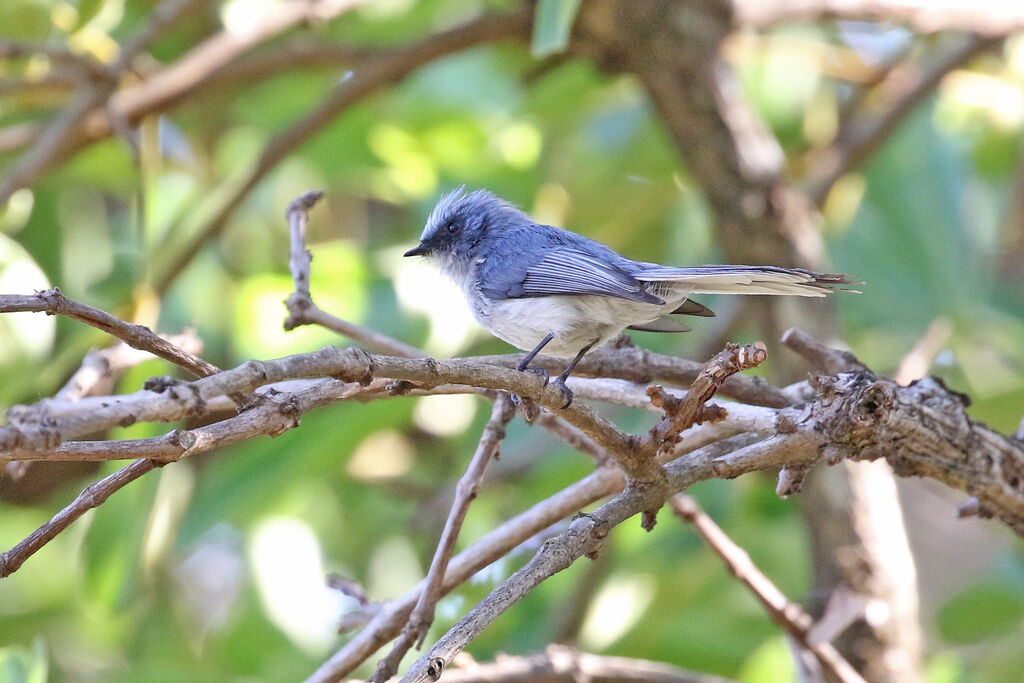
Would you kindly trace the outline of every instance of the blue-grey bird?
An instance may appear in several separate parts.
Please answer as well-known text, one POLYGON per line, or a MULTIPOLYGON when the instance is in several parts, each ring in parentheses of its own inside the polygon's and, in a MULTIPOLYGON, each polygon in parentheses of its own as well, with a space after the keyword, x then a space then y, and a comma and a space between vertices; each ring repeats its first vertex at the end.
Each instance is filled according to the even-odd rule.
POLYGON ((442 197, 428 218, 419 245, 403 255, 423 256, 440 267, 462 290, 476 319, 492 334, 528 353, 516 369, 523 371, 542 349, 549 355, 572 360, 555 382, 565 398, 567 408, 573 395, 564 382, 581 358, 591 349, 617 337, 626 329, 679 333, 690 329, 673 315, 714 316, 709 308, 688 299, 693 294, 748 294, 823 297, 833 289, 851 283, 845 275, 820 273, 794 268, 722 265, 675 267, 631 260, 598 242, 566 230, 537 223, 517 207, 483 189, 468 193, 462 187, 442 197))

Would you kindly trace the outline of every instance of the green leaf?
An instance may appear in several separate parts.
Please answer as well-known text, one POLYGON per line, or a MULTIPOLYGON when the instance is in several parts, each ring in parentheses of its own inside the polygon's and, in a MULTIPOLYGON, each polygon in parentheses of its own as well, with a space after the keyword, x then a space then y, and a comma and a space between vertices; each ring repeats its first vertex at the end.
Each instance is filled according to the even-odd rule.
POLYGON ((539 58, 564 51, 568 44, 569 37, 581 0, 540 0, 537 6, 532 40, 531 51, 534 56, 539 58))
POLYGON ((998 584, 988 583, 971 587, 950 599, 941 609, 937 618, 938 627, 943 638, 953 643, 974 643, 1008 633, 1017 628, 1024 617, 1024 597, 1018 589, 998 584))

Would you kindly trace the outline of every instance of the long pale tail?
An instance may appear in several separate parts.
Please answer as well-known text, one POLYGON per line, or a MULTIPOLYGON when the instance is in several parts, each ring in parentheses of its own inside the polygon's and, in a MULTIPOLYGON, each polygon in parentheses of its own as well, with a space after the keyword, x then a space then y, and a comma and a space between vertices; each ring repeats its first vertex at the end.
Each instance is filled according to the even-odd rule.
POLYGON ((843 286, 857 284, 842 274, 825 274, 797 268, 785 268, 769 266, 716 265, 679 268, 651 264, 633 276, 640 281, 678 284, 697 294, 792 295, 812 297, 822 297, 837 289, 856 291, 843 286))

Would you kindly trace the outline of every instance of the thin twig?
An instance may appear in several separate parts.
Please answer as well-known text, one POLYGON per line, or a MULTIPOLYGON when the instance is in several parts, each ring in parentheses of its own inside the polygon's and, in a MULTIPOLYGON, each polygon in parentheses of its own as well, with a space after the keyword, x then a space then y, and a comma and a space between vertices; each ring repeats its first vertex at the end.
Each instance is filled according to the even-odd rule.
MULTIPOLYGON (((112 379, 126 369, 153 357, 150 352, 137 350, 123 342, 101 349, 94 349, 86 354, 79 368, 58 392, 53 397, 53 401, 76 401, 89 395, 107 392, 112 384, 112 379)), ((202 351, 202 341, 191 331, 182 334, 164 338, 167 342, 186 353, 197 354, 202 351)))
MULTIPOLYGON (((535 504, 522 513, 500 525, 471 546, 453 558, 444 577, 442 592, 446 594, 479 571, 505 555, 525 541, 595 501, 622 489, 625 482, 620 470, 613 467, 601 468, 566 488, 535 504)), ((398 635, 419 598, 425 581, 421 581, 403 596, 386 604, 364 629, 349 640, 308 679, 308 683, 340 682, 382 646, 398 635)))
POLYGON ((67 506, 29 536, 12 548, 0 555, 0 578, 6 577, 20 568, 24 562, 89 510, 99 506, 112 494, 134 480, 167 463, 146 459, 138 460, 110 475, 88 486, 67 506))
POLYGON ((814 621, 798 604, 789 600, 757 567, 746 552, 731 540, 719 526, 703 511, 692 497, 682 494, 678 494, 669 499, 669 505, 678 517, 692 525, 697 533, 723 561, 730 572, 753 593, 772 619, 782 627, 799 642, 801 646, 812 652, 823 668, 836 680, 846 683, 864 683, 864 680, 830 643, 815 643, 809 636, 814 621))
POLYGON ((289 331, 303 325, 319 325, 364 344, 372 350, 393 355, 413 358, 426 356, 426 353, 412 346, 369 328, 341 319, 324 311, 314 303, 310 289, 311 256, 306 244, 306 230, 309 210, 322 198, 322 191, 311 191, 291 202, 286 213, 290 231, 290 253, 289 264, 295 289, 285 302, 289 315, 284 324, 285 330, 289 331))
POLYGON ((508 424, 515 414, 515 407, 508 393, 501 393, 495 401, 490 418, 484 429, 473 457, 456 487, 455 497, 426 578, 426 584, 413 611, 400 636, 387 656, 381 660, 371 680, 375 683, 384 683, 394 675, 403 657, 413 645, 420 648, 434 618, 435 605, 441 596, 442 583, 460 531, 471 502, 475 499, 487 467, 497 454, 508 424))
POLYGON ((444 680, 448 683, 520 683, 525 680, 534 683, 579 683, 592 681, 596 683, 729 683, 726 679, 707 674, 685 670, 660 662, 638 659, 585 653, 560 645, 549 645, 543 653, 519 657, 501 654, 493 663, 476 664, 463 669, 452 669, 445 672, 444 680))
MULTIPOLYGON (((668 477, 666 490, 631 486, 591 513, 577 516, 567 529, 555 537, 547 540, 533 558, 489 594, 439 639, 431 649, 417 660, 403 678, 402 682, 415 683, 437 680, 443 670, 462 649, 500 615, 546 579, 567 568, 583 556, 592 557, 599 553, 610 530, 638 513, 663 504, 667 496, 715 474, 715 461, 717 457, 743 443, 749 443, 751 437, 741 436, 725 440, 691 453, 685 458, 674 461, 666 467, 668 477)), ((338 680, 332 677, 315 680, 338 680)))
POLYGON ((62 315, 93 326, 120 339, 133 348, 146 351, 186 369, 200 378, 219 372, 219 368, 178 347, 153 332, 146 326, 126 322, 108 313, 67 298, 56 287, 31 295, 0 295, 0 313, 15 312, 44 312, 49 315, 62 315))
POLYGON ((731 344, 711 358, 694 381, 683 400, 679 400, 659 387, 651 387, 648 392, 653 405, 665 411, 665 416, 650 432, 644 447, 663 452, 670 450, 680 438, 681 432, 705 421, 715 422, 726 418, 726 411, 721 407, 705 405, 727 379, 738 372, 756 367, 767 358, 767 349, 764 343, 759 341, 752 345, 743 346, 731 344))
MULTIPOLYGON (((110 442, 76 442, 59 447, 58 452, 73 454, 77 449, 94 459, 98 448, 125 457, 156 456, 138 459, 115 473, 87 487, 72 503, 23 541, 0 556, 0 579, 15 571, 31 556, 87 511, 103 503, 110 495, 147 472, 184 457, 252 438, 260 434, 274 436, 298 426, 300 417, 307 412, 335 400, 350 388, 332 380, 325 380, 300 392, 262 398, 236 417, 192 430, 176 430, 162 437, 110 442)), ((64 459, 83 459, 68 457, 64 459)))

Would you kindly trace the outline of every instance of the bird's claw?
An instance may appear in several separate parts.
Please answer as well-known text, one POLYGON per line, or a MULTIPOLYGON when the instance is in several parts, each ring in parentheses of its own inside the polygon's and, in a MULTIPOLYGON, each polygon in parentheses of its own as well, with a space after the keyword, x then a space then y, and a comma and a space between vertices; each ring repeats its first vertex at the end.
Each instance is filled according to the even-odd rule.
MULTIPOLYGON (((519 371, 532 374, 541 378, 542 382, 542 387, 547 387, 549 384, 557 389, 561 394, 564 400, 563 409, 568 408, 571 404, 573 400, 573 392, 567 387, 563 378, 559 377, 552 381, 548 371, 543 368, 524 368, 519 371)), ((511 394, 511 399, 514 405, 518 407, 522 405, 528 407, 532 401, 528 398, 519 396, 515 394, 511 394)))
POLYGON ((565 380, 560 377, 554 380, 551 384, 551 386, 557 389, 561 394, 564 400, 564 404, 560 407, 565 410, 572 404, 574 396, 573 392, 565 385, 565 380))
MULTIPOLYGON (((549 382, 550 376, 547 370, 543 368, 516 368, 521 372, 531 374, 539 377, 542 382, 542 388, 547 386, 549 382)), ((517 407, 529 401, 530 399, 521 397, 513 393, 510 397, 513 404, 517 407)))

